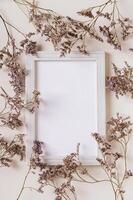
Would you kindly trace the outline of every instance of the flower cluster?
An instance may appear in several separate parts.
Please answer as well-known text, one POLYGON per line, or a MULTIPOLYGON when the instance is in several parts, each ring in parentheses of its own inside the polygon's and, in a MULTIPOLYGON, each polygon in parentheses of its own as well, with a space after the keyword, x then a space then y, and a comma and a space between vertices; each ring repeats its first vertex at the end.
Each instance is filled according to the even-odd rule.
POLYGON ((43 193, 46 186, 51 186, 54 190, 55 196, 55 200, 69 199, 70 198, 68 194, 70 192, 74 198, 75 199, 76 199, 75 188, 72 184, 72 179, 73 181, 74 174, 76 174, 79 166, 81 165, 78 159, 78 157, 77 153, 73 153, 69 155, 64 158, 63 163, 64 164, 61 164, 53 166, 48 166, 46 162, 45 164, 45 157, 44 159, 45 150, 44 145, 42 142, 38 141, 34 141, 34 142, 33 146, 32 151, 33 149, 30 161, 30 165, 28 171, 24 180, 23 186, 18 196, 17 200, 19 199, 23 191, 24 191, 26 182, 28 177, 31 173, 32 171, 32 174, 38 174, 38 182, 39 186, 40 187, 35 190, 39 192, 39 193, 43 193), (58 178, 60 178, 64 179, 64 182, 59 185, 61 186, 57 186, 55 183, 55 180, 58 178), (38 169, 39 169, 39 173, 38 173, 38 169))
POLYGON ((20 134, 21 135, 17 135, 10 141, 6 140, 3 136, 0 136, 0 164, 1 168, 3 166, 9 167, 13 161, 13 158, 16 156, 20 158, 20 160, 23 160, 25 156, 25 150, 24 139, 24 135, 20 134))
POLYGON ((68 194, 67 193, 71 192, 74 197, 75 195, 75 188, 72 184, 72 180, 74 175, 78 169, 79 165, 79 163, 77 159, 77 154, 75 153, 73 153, 69 155, 63 160, 63 164, 58 165, 54 166, 46 166, 45 169, 43 169, 39 175, 39 177, 38 181, 40 185, 39 190, 39 191, 43 192, 46 185, 50 185, 50 186, 54 187, 54 191, 56 196, 55 199, 55 200, 59 199, 63 199, 68 198, 68 194), (64 180, 64 182, 59 186, 55 185, 54 183, 57 178, 63 178, 64 180))
MULTIPOLYGON (((10 79, 9 82, 12 88, 13 88, 13 92, 12 96, 7 93, 5 89, 1 87, 0 97, 4 103, 4 105, 1 111, 0 112, 0 126, 6 126, 12 129, 14 129, 18 128, 23 125, 23 122, 21 117, 22 113, 22 110, 25 109, 29 110, 30 112, 34 112, 36 108, 39 104, 39 92, 35 91, 33 91, 33 97, 30 101, 25 103, 23 98, 22 97, 25 87, 25 77, 27 73, 24 67, 21 65, 19 60, 21 55, 24 53, 27 54, 32 54, 32 55, 36 54, 38 50, 38 46, 36 42, 32 40, 32 36, 34 36, 34 33, 29 32, 31 33, 25 34, 23 33, 14 26, 4 19, 4 18, 0 13, 0 19, 4 26, 7 36, 7 40, 5 45, 0 50, 0 69, 5 69, 8 71, 8 75, 10 79), (24 39, 21 41, 19 45, 17 43, 15 39, 11 33, 10 28, 12 28, 18 32, 24 39)), ((10 141, 8 141, 2 134, 0 137, 0 166, 10 166, 10 165, 13 161, 15 156, 17 156, 22 160, 23 160, 25 153, 25 143, 23 137, 25 136, 21 134, 15 134, 14 138, 10 141)))
POLYGON ((9 96, 6 91, 2 88, 2 93, 0 95, 4 100, 5 102, 4 110, 3 108, 1 112, 0 113, 0 118, 1 126, 5 125, 12 129, 18 128, 23 125, 23 123, 21 119, 22 110, 26 109, 30 111, 30 112, 34 112, 39 105, 39 96, 40 94, 37 90, 33 91, 33 96, 31 100, 31 101, 25 103, 23 99, 22 99, 20 95, 9 96))
POLYGON ((43 169, 45 169, 46 165, 44 162, 44 157, 43 159, 44 153, 44 143, 39 141, 34 141, 32 149, 32 153, 30 161, 30 168, 35 170, 35 169, 39 168, 42 172, 43 169))
POLYGON ((109 88, 109 90, 114 92, 117 98, 119 98, 119 96, 129 94, 131 95, 131 98, 133 98, 133 67, 131 67, 126 61, 125 63, 125 67, 121 68, 118 68, 114 63, 113 66, 114 75, 111 76, 106 78, 106 86, 108 90, 109 88))
POLYGON ((112 141, 116 141, 116 142, 120 141, 124 139, 125 142, 128 142, 130 136, 132 132, 132 124, 129 117, 124 118, 118 114, 117 113, 117 118, 113 118, 113 116, 109 122, 108 120, 107 126, 108 124, 108 129, 110 134, 109 135, 109 140, 112 141))
POLYGON ((20 42, 20 46, 22 47, 24 52, 27 54, 35 55, 39 49, 39 46, 38 46, 36 41, 33 41, 29 39, 31 36, 35 35, 35 33, 30 33, 26 35, 27 37, 23 40, 20 42))
POLYGON ((13 88, 15 93, 18 95, 18 94, 22 94, 24 92, 25 84, 25 77, 27 74, 25 69, 21 65, 19 61, 19 57, 22 53, 31 54, 33 55, 37 53, 39 47, 38 46, 36 42, 31 40, 31 37, 34 36, 34 33, 29 32, 31 33, 25 34, 23 33, 11 24, 4 19, 2 15, 0 15, 0 19, 1 19, 4 25, 7 35, 7 41, 5 45, 1 50, 0 48, 0 68, 4 68, 4 67, 8 69, 8 75, 10 78, 10 83, 13 88), (15 39, 10 32, 8 26, 16 30, 24 39, 21 41, 19 46, 16 45, 16 41, 15 39))

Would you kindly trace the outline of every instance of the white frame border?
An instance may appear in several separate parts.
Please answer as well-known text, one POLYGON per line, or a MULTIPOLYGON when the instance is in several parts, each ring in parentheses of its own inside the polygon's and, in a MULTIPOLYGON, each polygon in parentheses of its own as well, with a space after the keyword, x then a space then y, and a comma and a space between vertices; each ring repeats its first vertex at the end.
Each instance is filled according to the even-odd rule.
MULTIPOLYGON (((105 77, 106 57, 106 53, 102 51, 98 52, 90 52, 89 55, 83 55, 78 52, 72 52, 71 54, 67 55, 64 57, 60 57, 59 54, 55 53, 50 53, 44 52, 40 51, 42 52, 38 52, 36 56, 33 56, 29 55, 26 59, 27 69, 29 73, 27 77, 26 78, 26 93, 25 97, 27 102, 31 99, 32 95, 32 93, 36 88, 36 80, 35 76, 36 70, 36 62, 41 61, 49 61, 53 60, 57 61, 66 60, 85 60, 96 61, 97 65, 97 82, 98 86, 97 97, 98 101, 97 102, 97 108, 98 112, 97 119, 98 117, 97 122, 100 122, 97 124, 98 130, 98 132, 103 135, 107 134, 106 133, 106 104, 105 83, 105 77)), ((27 142, 26 149, 26 156, 29 161, 29 159, 31 154, 33 141, 35 140, 36 136, 36 114, 31 114, 30 112, 26 112, 25 115, 26 127, 27 139, 26 144, 27 142)), ((82 160, 83 165, 99 165, 95 157, 94 157, 87 160, 82 160)), ((46 163, 48 161, 48 164, 52 165, 56 165, 60 163, 61 163, 62 158, 57 158, 59 159, 53 158, 55 159, 47 160, 46 159, 46 163)), ((97 148, 97 158, 99 155, 99 151, 97 148)))

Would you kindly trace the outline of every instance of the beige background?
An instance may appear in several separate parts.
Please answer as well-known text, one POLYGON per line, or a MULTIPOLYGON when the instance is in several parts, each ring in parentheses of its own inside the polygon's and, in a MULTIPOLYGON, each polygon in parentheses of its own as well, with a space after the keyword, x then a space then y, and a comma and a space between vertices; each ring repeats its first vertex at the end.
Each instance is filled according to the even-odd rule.
MULTIPOLYGON (((25 162, 19 164, 13 168, 4 168, 0 169, 0 200, 16 200, 17 195, 22 184, 23 179, 25 174, 27 170, 27 166, 25 162)), ((98 3, 104 2, 104 0, 44 0, 39 1, 46 7, 54 10, 64 15, 68 15, 73 17, 77 17, 76 12, 82 9, 98 3)), ((124 43, 124 50, 120 52, 115 50, 106 43, 102 44, 98 42, 90 41, 88 43, 88 49, 91 51, 96 51, 103 50, 107 52, 110 56, 109 60, 109 64, 107 67, 107 73, 111 73, 111 67, 110 63, 114 62, 118 65, 122 66, 123 62, 127 60, 129 64, 133 65, 133 54, 127 50, 129 46, 133 46, 133 38, 124 43)), ((78 192, 78 199, 83 200, 89 200, 87 199, 96 200, 113 200, 114 198, 110 185, 106 183, 101 183, 92 185, 82 184, 75 184, 78 192)), ((33 25, 29 25, 27 17, 22 13, 12 0, 0 0, 0 11, 6 16, 9 21, 15 25, 24 32, 27 32, 35 29, 31 26, 33 25)), ((128 97, 123 97, 117 100, 113 94, 107 94, 107 107, 108 115, 112 116, 119 112, 125 116, 130 115, 133 121, 133 110, 132 112, 133 105, 133 101, 128 97)), ((53 191, 47 188, 45 194, 42 195, 31 191, 27 189, 23 194, 21 200, 53 200, 53 191)), ((133 18, 133 0, 119 0, 122 13, 127 17, 133 18)), ((133 178, 129 179, 125 186, 126 191, 125 198, 127 200, 133 200, 133 192, 132 188, 133 182, 133 178)), ((7 76, 6 72, 0 71, 0 85, 1 85, 10 92, 11 92, 10 86, 7 82, 7 76)), ((129 166, 133 171, 133 147, 132 149, 133 142, 133 138, 131 138, 129 149, 129 166)), ((4 30, 0 24, 0 47, 6 40, 6 34, 4 30)), ((97 167, 89 168, 95 176, 102 176, 102 171, 97 167)), ((44 50, 52 50, 52 46, 44 41, 46 40, 39 39, 42 45, 44 50)), ((13 136, 13 131, 5 128, 0 129, 0 134, 3 133, 8 136, 13 136)), ((17 33, 13 31, 15 36, 19 41, 20 37, 17 33)), ((28 186, 35 182, 30 180, 27 183, 28 186)), ((25 129, 19 131, 25 134, 25 129)), ((0 106, 2 106, 2 102, 0 102, 0 106)))

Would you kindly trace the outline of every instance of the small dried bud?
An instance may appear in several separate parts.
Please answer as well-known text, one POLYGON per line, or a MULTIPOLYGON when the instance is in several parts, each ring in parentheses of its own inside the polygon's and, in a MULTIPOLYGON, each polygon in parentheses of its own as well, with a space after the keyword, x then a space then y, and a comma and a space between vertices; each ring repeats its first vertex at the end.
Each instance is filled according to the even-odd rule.
POLYGON ((83 10, 79 12, 77 12, 78 14, 86 17, 93 18, 94 18, 94 15, 93 15, 91 10, 89 9, 85 9, 87 10, 83 10))
POLYGON ((27 50, 25 50, 27 54, 32 54, 33 55, 37 53, 38 49, 37 43, 32 41, 27 41, 29 42, 25 45, 25 49, 27 50))

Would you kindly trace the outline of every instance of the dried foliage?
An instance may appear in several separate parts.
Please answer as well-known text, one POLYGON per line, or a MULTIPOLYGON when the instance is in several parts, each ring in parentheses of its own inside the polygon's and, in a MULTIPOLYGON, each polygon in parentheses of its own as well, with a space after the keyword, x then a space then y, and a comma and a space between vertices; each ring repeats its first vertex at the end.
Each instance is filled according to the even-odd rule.
POLYGON ((42 194, 45 190, 46 186, 49 186, 53 188, 55 193, 55 200, 60 200, 77 199, 76 193, 76 189, 74 183, 74 182, 87 183, 91 184, 103 182, 109 182, 111 186, 114 193, 115 200, 121 199, 122 200, 124 199, 124 194, 125 192, 123 187, 124 183, 129 177, 133 176, 133 172, 128 168, 127 161, 127 151, 129 139, 132 132, 132 124, 129 118, 130 117, 124 118, 118 114, 114 119, 113 116, 107 124, 108 126, 108 134, 109 138, 108 140, 97 133, 92 134, 98 145, 99 149, 101 153, 101 157, 97 159, 102 169, 105 171, 106 177, 105 179, 99 180, 93 176, 90 172, 88 168, 85 168, 82 164, 79 159, 79 145, 76 153, 72 153, 64 158, 63 163, 55 166, 49 166, 41 159, 44 155, 41 142, 36 141, 33 146, 33 152, 31 158, 30 166, 27 174, 24 180, 23 186, 18 196, 17 200, 19 200, 25 188, 30 188, 42 194), (26 182, 30 173, 34 171, 34 174, 38 174, 38 180, 39 187, 35 189, 36 188, 28 187, 26 186, 26 182), (118 144, 120 150, 115 152, 113 145, 114 142, 118 144), (60 184, 56 181, 60 178, 60 184), (121 169, 119 165, 123 166, 121 169), (38 173, 38 169, 41 171, 38 173))
POLYGON ((102 138, 99 134, 95 133, 93 135, 98 144, 100 151, 102 155, 102 158, 97 158, 97 159, 101 166, 104 170, 108 177, 115 195, 115 200, 119 199, 119 198, 123 200, 124 198, 123 196, 125 192, 123 188, 124 181, 125 181, 131 176, 133 176, 133 172, 132 171, 128 169, 127 160, 127 147, 131 133, 132 133, 132 124, 130 121, 129 117, 125 118, 124 118, 118 114, 117 115, 116 119, 112 117, 110 121, 107 123, 108 127, 108 132, 109 140, 102 138), (119 152, 114 152, 112 144, 113 142, 122 148, 120 150, 119 152), (123 162, 119 162, 120 159, 123 159, 123 162), (121 164, 121 170, 119 167, 121 164), (123 166, 123 171, 122 168, 122 164, 123 166))
POLYGON ((0 167, 10 167, 11 163, 14 161, 14 157, 16 157, 16 156, 21 160, 23 160, 25 156, 25 151, 24 138, 23 140, 24 136, 25 135, 19 134, 21 135, 16 135, 11 141, 7 141, 3 136, 0 136, 0 167))
POLYGON ((86 39, 91 38, 95 39, 103 43, 105 37, 107 42, 115 48, 121 50, 122 48, 121 43, 131 36, 132 36, 133 32, 133 26, 130 19, 121 15, 119 8, 117 0, 109 0, 102 4, 83 10, 77 13, 83 17, 87 18, 83 21, 76 20, 70 17, 66 17, 59 14, 50 9, 46 9, 39 7, 36 1, 30 2, 26 0, 13 0, 19 5, 24 5, 27 9, 29 13, 29 19, 34 25, 37 31, 41 36, 45 36, 48 41, 52 42, 53 46, 54 46, 55 50, 59 50, 62 57, 66 54, 71 52, 71 51, 74 46, 79 49, 80 52, 85 54, 87 53, 86 44, 86 39), (105 23, 100 23, 101 18, 105 18, 105 23))
POLYGON ((31 54, 33 55, 37 53, 38 47, 37 43, 36 42, 31 40, 31 37, 35 34, 30 32, 31 33, 25 34, 23 33, 4 19, 2 15, 0 15, 0 19, 1 19, 5 28, 5 30, 7 34, 7 41, 5 45, 0 51, 0 66, 3 70, 3 68, 7 68, 8 72, 8 76, 10 77, 10 83, 14 91, 14 95, 12 96, 11 96, 1 87, 2 92, 0 94, 1 98, 3 98, 5 103, 4 102, 4 107, 1 111, 0 114, 0 118, 1 126, 3 125, 7 125, 10 129, 18 128, 23 125, 23 123, 21 119, 22 110, 27 108, 30 112, 34 112, 35 108, 39 105, 39 94, 38 90, 33 92, 33 97, 30 102, 25 103, 22 97, 22 93, 24 92, 25 84, 25 77, 27 74, 25 68, 21 66, 21 65, 18 60, 19 60, 21 54, 23 53, 27 54, 31 54), (10 27, 17 31, 20 35, 22 35, 24 39, 21 41, 19 47, 16 45, 16 41, 15 39, 10 32, 8 27, 10 27))
POLYGON ((125 63, 125 67, 121 68, 118 68, 114 63, 113 66, 114 75, 111 76, 106 78, 106 85, 109 90, 114 92, 117 98, 119 98, 119 96, 124 96, 122 95, 130 94, 131 98, 133 98, 133 67, 131 67, 126 61, 125 63))
MULTIPOLYGON (((94 183, 109 182, 114 193, 115 200, 124 199, 124 190, 123 186, 126 180, 133 175, 132 171, 128 169, 127 158, 127 150, 130 136, 132 132, 132 124, 129 118, 123 118, 118 113, 116 118, 113 118, 107 123, 108 127, 108 140, 97 133, 92 134, 97 143, 101 153, 101 158, 96 158, 106 175, 105 179, 99 180, 91 174, 89 169, 84 167, 79 158, 79 144, 78 144, 76 153, 72 153, 64 158, 61 164, 54 166, 49 166, 44 160, 45 151, 43 142, 35 141, 33 145, 29 168, 26 174, 20 191, 17 198, 19 200, 25 189, 29 188, 40 193, 44 193, 46 185, 53 188, 55 195, 55 200, 63 200, 77 199, 76 192, 75 182, 94 184, 94 183), (38 175, 38 188, 27 187, 27 179, 34 174, 38 175), (115 143, 120 147, 120 151, 115 151, 113 145, 115 143), (122 170, 118 165, 123 165, 122 170), (60 178, 60 182, 56 181, 60 178)), ((80 21, 67 17, 62 16, 56 13, 52 10, 39 7, 35 1, 31 3, 26 0, 14 0, 15 3, 25 5, 29 13, 30 21, 34 24, 37 31, 39 33, 53 43, 55 50, 59 50, 61 52, 61 56, 71 52, 71 51, 75 45, 81 53, 87 54, 86 43, 87 38, 92 38, 102 42, 103 42, 106 37, 107 42, 117 49, 121 50, 121 43, 131 36, 133 31, 133 27, 129 19, 121 15, 116 0, 109 0, 103 4, 80 11, 78 14, 88 19, 84 21, 80 21), (105 18, 106 22, 101 26, 98 19, 105 18), (108 12, 108 8, 110 8, 111 12, 108 12)), ((27 74, 26 70, 21 64, 19 59, 22 54, 36 54, 39 48, 36 41, 32 40, 33 33, 25 34, 8 22, 0 14, 0 18, 5 28, 7 35, 7 41, 5 46, 0 51, 0 69, 8 68, 8 75, 10 78, 10 83, 13 89, 14 93, 11 97, 2 86, 0 96, 4 101, 4 107, 0 112, 0 118, 1 126, 5 125, 12 129, 20 128, 24 123, 21 118, 22 111, 26 109, 33 113, 39 104, 39 92, 35 90, 31 101, 25 103, 22 97, 25 85, 24 81, 27 74), (24 37, 23 39, 18 46, 15 39, 10 32, 8 27, 12 28, 24 37)), ((107 77, 107 88, 115 93, 117 98, 128 93, 129 93, 133 99, 132 84, 132 69, 126 62, 126 67, 119 69, 113 64, 115 76, 107 77)), ((23 160, 25 153, 25 147, 23 137, 25 135, 16 135, 11 141, 7 141, 4 136, 0 136, 0 167, 5 166, 9 167, 13 161, 15 156, 18 156, 20 160, 23 160)))
POLYGON ((0 51, 0 68, 2 68, 6 67, 8 70, 8 75, 10 78, 10 83, 16 95, 19 95, 23 93, 24 92, 25 82, 26 71, 23 66, 19 63, 19 57, 22 53, 31 54, 33 55, 37 53, 38 48, 39 48, 36 42, 31 40, 31 38, 34 34, 35 33, 31 33, 25 34, 20 31, 15 27, 9 23, 0 15, 0 19, 1 19, 5 28, 5 30, 7 34, 7 41, 5 45, 0 51), (12 35, 9 30, 8 26, 16 30, 24 39, 21 41, 19 46, 17 46, 15 38, 12 35))

